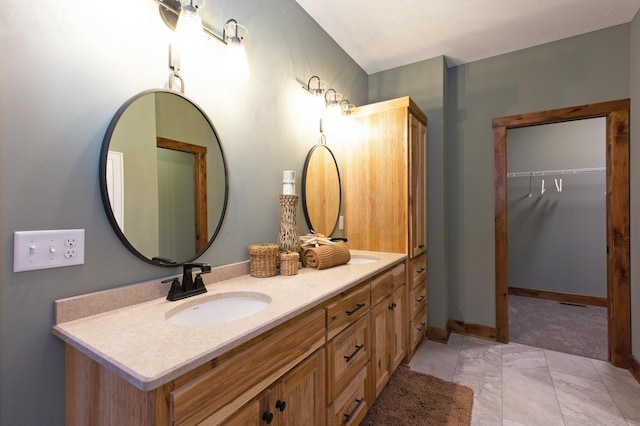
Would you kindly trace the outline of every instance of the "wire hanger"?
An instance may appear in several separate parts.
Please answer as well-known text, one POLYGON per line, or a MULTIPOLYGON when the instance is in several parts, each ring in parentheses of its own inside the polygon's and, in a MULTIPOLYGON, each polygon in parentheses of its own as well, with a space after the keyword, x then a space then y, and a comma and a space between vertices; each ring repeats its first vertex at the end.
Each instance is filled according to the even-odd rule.
POLYGON ((555 178, 554 180, 555 182, 556 190, 558 193, 562 192, 562 178, 555 178))

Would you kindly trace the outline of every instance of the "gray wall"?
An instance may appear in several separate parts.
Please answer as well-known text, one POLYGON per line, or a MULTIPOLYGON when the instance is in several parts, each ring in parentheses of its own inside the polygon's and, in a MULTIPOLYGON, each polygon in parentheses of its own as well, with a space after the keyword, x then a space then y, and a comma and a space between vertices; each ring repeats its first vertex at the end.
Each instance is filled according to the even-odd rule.
MULTIPOLYGON (((529 177, 511 177, 507 179, 508 225, 508 282, 511 287, 595 296, 607 297, 606 253, 606 174, 529 177), (541 185, 544 179, 546 191, 542 194, 541 185)), ((518 172, 605 167, 606 118, 594 118, 590 119, 507 130, 507 172, 518 172)))
POLYGON ((494 208, 493 143, 492 118, 620 99, 629 97, 629 24, 607 29, 459 66, 449 70, 448 146, 449 242, 450 315, 453 319, 495 327, 494 208))
POLYGON ((369 76, 369 102, 377 102, 403 96, 410 96, 428 117, 428 151, 427 155, 428 183, 428 290, 429 305, 428 318, 429 326, 444 329, 449 318, 448 304, 449 292, 447 274, 447 230, 446 197, 447 192, 446 169, 446 117, 444 113, 446 109, 447 75, 445 60, 443 56, 374 74, 369 76))
POLYGON ((631 212, 630 224, 631 230, 631 290, 632 352, 636 360, 640 360, 640 265, 640 228, 640 189, 637 184, 640 180, 640 109, 634 106, 640 97, 640 49, 640 14, 636 14, 631 24, 630 61, 630 96, 632 100, 630 119, 631 123, 630 172, 631 192, 630 196, 631 212))
MULTIPOLYGON (((308 99, 300 86, 316 73, 357 105, 409 94, 429 116, 429 237, 430 289, 430 321, 442 328, 448 317, 489 326, 495 325, 493 233, 493 137, 490 120, 496 117, 630 97, 640 97, 640 86, 629 77, 640 75, 640 24, 625 25, 445 70, 442 57, 371 76, 372 93, 368 93, 368 76, 291 0, 222 0, 206 4, 217 12, 216 30, 231 16, 250 28, 247 47, 252 77, 247 83, 228 83, 215 78, 216 63, 223 55, 221 43, 207 38, 205 63, 197 69, 185 70, 187 93, 210 115, 221 138, 230 168, 230 204, 218 242, 200 259, 218 265, 247 259, 246 247, 252 243, 274 241, 278 231, 281 170, 294 169, 301 173, 306 152, 318 139, 317 120, 302 111, 308 99), (254 205, 267 206, 256 213, 254 205)), ((97 169, 100 146, 107 126, 118 107, 133 94, 155 87, 167 87, 167 47, 171 33, 162 23, 152 0, 128 0, 125 14, 118 8, 91 6, 79 0, 60 2, 46 0, 31 8, 8 2, 0 16, 0 46, 6 66, 0 76, 0 310, 0 424, 64 424, 63 345, 51 335, 52 302, 56 299, 166 276, 179 271, 150 266, 124 250, 104 215, 99 195, 97 169), (12 237, 15 230, 86 228, 85 265, 21 273, 12 273, 12 237)), ((637 188, 632 186, 632 264, 640 264, 640 206, 637 188)), ((632 125, 632 182, 639 182, 640 147, 632 125)), ((640 272, 632 269, 633 310, 640 313, 640 272)), ((640 319, 633 314, 633 341, 635 358, 640 358, 640 319)), ((640 123, 634 111, 631 123, 640 123)))
MULTIPOLYGON (((78 0, 64 2, 45 0, 28 9, 16 3, 5 4, 0 19, 0 49, 6 66, 0 76, 0 251, 0 365, 0 425, 64 425, 64 356, 62 343, 51 334, 53 300, 175 274, 178 268, 161 268, 146 264, 125 250, 112 230, 102 209, 98 185, 98 162, 101 142, 110 120, 121 104, 138 92, 153 88, 165 88, 168 80, 167 55, 171 33, 160 19, 157 4, 151 0, 127 0, 125 14, 122 7, 110 7, 78 0), (12 273, 12 243, 14 230, 85 228, 85 265, 18 273, 12 273)), ((206 37, 201 67, 184 70, 187 94, 210 116, 217 129, 228 160, 230 176, 230 198, 226 220, 216 243, 200 260, 219 266, 248 259, 247 245, 276 240, 279 223, 282 170, 295 169, 300 176, 307 150, 317 141, 317 120, 305 112, 309 97, 300 87, 315 73, 359 106, 367 102, 367 76, 293 0, 220 0, 206 4, 220 20, 213 27, 220 32, 225 19, 234 18, 249 28, 247 50, 252 76, 248 82, 236 83, 219 80, 215 72, 224 53, 222 43, 206 37)), ((299 210, 299 231, 306 232, 299 210)))

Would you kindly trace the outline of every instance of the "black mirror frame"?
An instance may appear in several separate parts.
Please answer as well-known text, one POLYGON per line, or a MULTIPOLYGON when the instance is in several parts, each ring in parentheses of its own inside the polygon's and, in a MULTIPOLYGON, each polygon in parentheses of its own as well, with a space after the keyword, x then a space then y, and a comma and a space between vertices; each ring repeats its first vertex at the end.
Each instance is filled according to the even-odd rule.
POLYGON ((101 147, 99 167, 99 182, 101 197, 105 213, 110 223, 116 234, 125 247, 137 257, 142 260, 153 265, 165 267, 171 267, 180 266, 186 263, 190 263, 202 255, 213 243, 220 231, 225 218, 228 203, 229 189, 228 168, 226 158, 219 136, 213 124, 207 115, 197 104, 180 93, 176 91, 163 89, 150 89, 137 94, 126 101, 117 111, 113 117, 108 127, 101 147), (175 261, 158 257, 150 259, 135 248, 126 237, 120 228, 113 213, 107 189, 106 175, 107 167, 107 158, 111 139, 114 131, 119 121, 123 114, 130 105, 141 97, 156 93, 168 93, 182 98, 193 106, 200 112, 211 128, 216 138, 221 153, 224 172, 224 200, 219 220, 215 230, 205 246, 197 253, 193 257, 183 261, 175 261))
POLYGON ((308 153, 305 160, 302 177, 302 191, 301 189, 303 211, 307 225, 312 232, 316 232, 312 225, 309 215, 307 203, 306 185, 308 165, 315 150, 322 147, 326 149, 329 153, 334 162, 338 179, 339 198, 338 213, 333 227, 330 233, 325 237, 330 237, 335 230, 338 224, 342 207, 342 189, 340 173, 335 156, 330 148, 325 144, 320 143, 313 146, 308 153))

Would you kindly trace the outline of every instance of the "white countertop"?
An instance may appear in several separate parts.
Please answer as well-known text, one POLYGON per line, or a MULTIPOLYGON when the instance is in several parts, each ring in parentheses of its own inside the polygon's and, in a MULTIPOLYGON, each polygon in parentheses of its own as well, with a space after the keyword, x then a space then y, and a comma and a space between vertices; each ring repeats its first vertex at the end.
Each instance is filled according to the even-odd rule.
POLYGON ((403 254, 351 250, 352 255, 378 257, 380 261, 372 263, 348 264, 323 270, 302 268, 297 275, 256 278, 246 275, 213 284, 207 285, 208 293, 173 302, 162 298, 63 323, 54 325, 53 332, 56 336, 120 376, 141 390, 152 390, 174 379, 198 366, 308 310, 407 257, 403 254), (167 315, 183 305, 188 306, 206 301, 216 294, 243 291, 263 293, 271 297, 271 303, 264 309, 243 319, 212 325, 178 325, 167 321, 167 315))

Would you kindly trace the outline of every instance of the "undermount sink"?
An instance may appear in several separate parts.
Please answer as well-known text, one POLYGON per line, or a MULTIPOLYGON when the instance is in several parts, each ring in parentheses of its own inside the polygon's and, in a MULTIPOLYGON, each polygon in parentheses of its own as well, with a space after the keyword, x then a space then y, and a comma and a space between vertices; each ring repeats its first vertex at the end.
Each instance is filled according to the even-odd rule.
POLYGON ((265 294, 254 292, 231 292, 212 295, 203 300, 198 301, 196 300, 188 302, 170 311, 166 315, 166 319, 173 324, 184 325, 209 325, 223 323, 243 318, 259 312, 268 306, 271 302, 271 298, 265 294))
POLYGON ((351 260, 347 263, 352 264, 363 264, 374 263, 380 261, 380 258, 372 256, 360 255, 351 255, 351 260))

